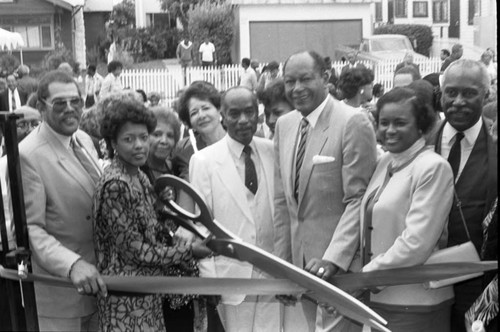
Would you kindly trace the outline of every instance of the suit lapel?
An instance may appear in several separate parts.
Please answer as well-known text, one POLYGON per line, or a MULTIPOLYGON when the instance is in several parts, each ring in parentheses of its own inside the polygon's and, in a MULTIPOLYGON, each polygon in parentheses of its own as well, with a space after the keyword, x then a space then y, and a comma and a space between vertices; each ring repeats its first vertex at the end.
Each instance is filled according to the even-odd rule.
POLYGON ((312 172, 313 164, 312 162, 313 156, 320 154, 329 136, 328 129, 330 125, 330 120, 333 109, 333 103, 332 99, 329 99, 318 119, 315 128, 310 132, 310 136, 307 141, 307 144, 299 180, 300 181, 299 188, 299 202, 301 202, 309 181, 312 172))
POLYGON ((284 152, 280 154, 285 158, 283 164, 285 175, 282 181, 285 186, 285 181, 287 181, 286 185, 289 189, 285 191, 291 193, 292 201, 294 201, 293 196, 295 173, 295 153, 298 139, 299 135, 299 128, 302 117, 298 111, 293 111, 296 113, 294 118, 290 121, 290 125, 285 127, 283 131, 284 134, 280 138, 284 141, 280 144, 280 148, 284 148, 284 152), (293 138, 293 140, 289 141, 287 140, 293 138))
POLYGON ((78 183, 87 194, 91 197, 93 196, 95 186, 89 175, 83 168, 79 163, 77 159, 73 156, 71 151, 64 146, 58 138, 54 136, 54 134, 47 128, 45 123, 41 128, 41 132, 45 137, 50 146, 53 151, 58 163, 64 171, 65 171, 78 183))
POLYGON ((248 204, 246 204, 247 199, 245 195, 245 191, 241 189, 246 189, 236 169, 236 167, 230 153, 227 143, 227 139, 220 140, 220 149, 217 149, 218 155, 216 155, 214 159, 216 160, 217 166, 215 171, 220 181, 226 188, 229 194, 234 200, 236 204, 242 211, 247 218, 253 222, 253 219, 248 204))
POLYGON ((263 178, 261 182, 259 179, 259 183, 265 183, 269 199, 270 206, 272 207, 274 203, 273 202, 274 199, 273 194, 274 192, 273 187, 274 189, 273 183, 274 179, 273 178, 274 174, 272 173, 269 174, 268 171, 273 171, 273 167, 274 159, 272 155, 268 155, 267 151, 262 148, 259 141, 255 140, 256 152, 258 156, 261 163, 261 175, 263 178), (269 163, 269 165, 266 164, 269 163))

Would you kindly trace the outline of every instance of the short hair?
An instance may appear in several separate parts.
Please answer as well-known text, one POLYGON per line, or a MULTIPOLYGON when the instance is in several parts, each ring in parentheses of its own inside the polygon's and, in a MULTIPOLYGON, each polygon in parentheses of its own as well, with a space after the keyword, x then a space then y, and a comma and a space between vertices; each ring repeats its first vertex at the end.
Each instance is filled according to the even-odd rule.
POLYGON ((425 80, 421 79, 411 82, 407 87, 415 91, 419 99, 420 99, 426 103, 434 109, 434 102, 435 104, 434 95, 434 88, 431 83, 425 80))
POLYGON ((155 97, 159 99, 161 99, 161 95, 157 92, 153 91, 154 92, 150 92, 148 95, 148 99, 151 100, 151 98, 155 97))
POLYGON ((303 51, 292 54, 288 57, 283 66, 283 73, 285 73, 286 67, 287 64, 291 57, 301 54, 305 53, 312 57, 314 65, 314 70, 321 75, 322 75, 326 72, 327 68, 323 57, 318 53, 314 51, 303 51))
POLYGON ((285 92, 285 86, 283 78, 279 77, 271 82, 263 91, 258 94, 258 98, 264 106, 264 110, 266 113, 269 107, 274 104, 281 101, 285 102, 289 104, 294 108, 290 103, 286 97, 285 92))
POLYGON ((349 99, 353 98, 357 93, 360 88, 365 85, 373 82, 374 78, 373 71, 367 68, 360 67, 362 68, 356 68, 350 69, 346 71, 340 76, 338 84, 338 88, 342 91, 344 98, 349 99))
POLYGON ((258 100, 256 95, 253 91, 248 88, 244 86, 233 86, 225 91, 222 95, 221 100, 221 110, 224 110, 225 105, 225 101, 229 92, 240 89, 250 92, 251 97, 252 101, 252 105, 257 113, 258 113, 258 100))
POLYGON ((450 56, 450 51, 447 49, 441 49, 441 52, 445 54, 446 56, 450 56))
POLYGON ((380 94, 384 89, 383 85, 381 83, 377 83, 375 84, 374 84, 372 89, 372 93, 374 96, 378 96, 378 94, 380 94))
POLYGON ((179 103, 179 116, 182 121, 191 129, 191 125, 189 111, 189 102, 191 98, 196 98, 200 100, 204 100, 210 102, 216 109, 220 109, 221 103, 221 97, 220 92, 216 89, 214 85, 208 82, 204 81, 195 81, 183 92, 180 98, 179 103))
POLYGON ((443 74, 443 82, 444 82, 450 70, 456 67, 461 67, 465 70, 472 70, 476 68, 480 70, 480 80, 485 93, 488 93, 490 86, 490 76, 486 67, 482 62, 474 60, 468 59, 460 59, 451 63, 445 70, 443 74))
POLYGON ((146 125, 148 133, 153 133, 157 123, 155 116, 152 111, 148 109, 145 105, 129 94, 122 94, 120 98, 115 98, 108 100, 107 107, 104 108, 100 121, 100 135, 105 139, 111 159, 114 155, 114 153, 111 142, 115 141, 120 130, 125 123, 130 122, 136 124, 142 124, 146 125))
POLYGON ((457 53, 458 51, 463 49, 463 46, 460 44, 458 43, 453 45, 451 50, 452 54, 457 53))
POLYGON ((138 93, 139 93, 142 98, 143 102, 146 103, 148 99, 146 94, 144 90, 140 89, 136 89, 138 90, 134 90, 138 93))
POLYGON ((249 67, 251 62, 249 58, 243 58, 241 62, 242 64, 243 65, 248 67, 248 65, 249 67))
POLYGON ((435 115, 431 108, 422 100, 418 96, 417 92, 407 87, 396 87, 382 96, 377 102, 375 116, 377 124, 379 125, 380 111, 386 104, 393 103, 402 103, 409 102, 412 107, 412 112, 415 117, 417 128, 422 131, 423 134, 427 133, 432 127, 435 121, 435 115))
POLYGON ((164 106, 156 106, 150 108, 154 115, 157 121, 157 125, 161 122, 165 123, 171 126, 174 132, 174 142, 177 143, 180 139, 180 130, 181 124, 177 114, 171 110, 164 106))
POLYGON ((276 61, 270 61, 267 65, 267 69, 271 71, 271 70, 275 70, 279 69, 279 63, 276 61))
POLYGON ((123 68, 123 64, 119 61, 114 60, 110 62, 107 67, 108 73, 111 73, 120 68, 123 68))
POLYGON ((17 71, 19 78, 22 78, 24 76, 28 76, 30 72, 30 71, 29 67, 23 64, 18 67, 17 71))
POLYGON ((96 65, 92 64, 89 64, 87 68, 88 71, 96 72, 96 65))
POLYGON ((410 74, 412 77, 412 81, 414 81, 420 79, 421 79, 421 77, 419 73, 413 67, 409 66, 405 66, 401 68, 393 75, 396 76, 402 74, 410 74))
POLYGON ((49 97, 49 91, 48 89, 50 84, 56 82, 68 84, 74 84, 78 91, 79 96, 81 97, 81 93, 79 89, 78 85, 75 81, 72 76, 69 75, 66 71, 62 70, 54 70, 49 72, 42 76, 39 83, 37 92, 38 100, 42 101, 49 97))

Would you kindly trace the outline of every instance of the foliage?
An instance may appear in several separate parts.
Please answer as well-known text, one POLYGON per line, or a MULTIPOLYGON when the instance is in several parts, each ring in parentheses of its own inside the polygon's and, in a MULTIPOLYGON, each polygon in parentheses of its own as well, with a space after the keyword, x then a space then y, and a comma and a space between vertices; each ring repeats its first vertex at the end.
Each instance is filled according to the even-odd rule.
POLYGON ((14 56, 10 54, 5 54, 1 56, 0 57, 0 77, 5 76, 7 76, 11 74, 17 69, 20 64, 18 59, 14 56))
POLYGON ((187 30, 189 25, 188 20, 188 13, 191 8, 199 2, 199 0, 159 0, 162 11, 167 11, 173 15, 181 21, 183 27, 187 30))
POLYGON ((86 59, 88 64, 93 64, 95 65, 103 59, 104 58, 100 56, 100 51, 98 46, 96 45, 91 48, 87 49, 86 55, 86 59))
POLYGON ((150 27, 139 29, 130 29, 127 33, 127 37, 122 40, 121 46, 126 50, 132 54, 136 62, 143 62, 158 59, 171 58, 175 58, 176 47, 179 41, 179 33, 177 29, 173 29, 162 26, 157 27, 150 27))
POLYGON ((214 3, 208 0, 205 0, 197 5, 190 11, 189 18, 189 31, 191 40, 195 41, 195 49, 196 51, 205 38, 209 38, 215 46, 218 64, 231 64, 231 49, 234 33, 234 18, 231 5, 222 1, 214 3))
POLYGON ((381 26, 375 29, 374 34, 397 34, 406 35, 415 46, 414 40, 416 42, 415 52, 428 56, 429 56, 432 45, 433 39, 432 31, 431 27, 425 25, 407 24, 391 24, 387 25, 381 26))
POLYGON ((135 0, 124 0, 118 4, 114 6, 110 18, 112 29, 117 30, 123 28, 127 28, 135 26, 135 0))
POLYGON ((68 50, 63 46, 62 46, 48 53, 47 53, 42 61, 42 68, 48 71, 57 69, 62 62, 66 62, 70 64, 75 69, 75 61, 73 57, 72 52, 68 50))

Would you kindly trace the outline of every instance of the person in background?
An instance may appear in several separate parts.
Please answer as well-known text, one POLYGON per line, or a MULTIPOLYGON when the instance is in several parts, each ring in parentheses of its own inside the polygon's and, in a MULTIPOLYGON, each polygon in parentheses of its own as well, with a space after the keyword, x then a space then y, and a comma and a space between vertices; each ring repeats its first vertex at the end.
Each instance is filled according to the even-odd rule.
POLYGON ((190 130, 189 136, 180 140, 175 149, 173 155, 172 160, 173 174, 187 180, 189 179, 189 161, 192 155, 202 149, 218 141, 224 137, 226 133, 221 123, 220 106, 220 94, 212 84, 204 81, 195 81, 182 93, 179 103, 179 119, 184 122, 190 130))
POLYGON ((102 98, 110 94, 121 91, 123 90, 123 86, 121 82, 120 76, 123 70, 123 66, 121 62, 117 61, 111 61, 108 65, 107 70, 108 68, 108 74, 104 79, 101 88, 100 97, 102 98))
POLYGON ((258 60, 254 59, 252 59, 250 65, 255 72, 257 76, 257 81, 261 80, 260 79, 261 73, 259 69, 259 67, 260 65, 258 60))
POLYGON ((373 97, 372 102, 376 104, 376 103, 380 97, 381 98, 385 93, 385 89, 384 87, 381 83, 377 83, 373 85, 372 94, 373 97))
POLYGON ((327 57, 324 58, 325 63, 327 67, 327 70, 329 74, 328 87, 329 92, 335 97, 335 92, 337 87, 338 79, 337 75, 336 74, 335 69, 332 65, 332 63, 331 58, 327 56, 327 57))
POLYGON ((284 83, 283 78, 278 78, 266 87, 263 92, 258 95, 259 100, 264 106, 265 119, 265 123, 270 132, 263 135, 263 137, 271 139, 274 137, 276 123, 279 117, 288 113, 294 109, 293 105, 287 100, 285 93, 285 87, 284 83))
MULTIPOLYGON (((190 164, 190 181, 194 188, 198 189, 213 214, 214 218, 230 231, 243 240, 269 252, 273 250, 273 230, 272 226, 273 204, 273 144, 268 140, 253 136, 257 128, 258 114, 258 103, 255 94, 245 87, 237 86, 226 91, 222 98, 221 111, 227 134, 224 138, 193 155, 190 164)), ((249 296, 234 294, 223 295, 218 311, 226 332, 263 332, 268 331, 281 332, 280 302, 273 296, 249 296)), ((200 260, 200 274, 205 277, 225 278, 268 278, 268 275, 247 263, 220 256, 200 260)))
POLYGON ((89 108, 95 104, 98 100, 99 95, 103 81, 102 76, 96 72, 96 65, 90 64, 87 68, 87 74, 85 80, 85 108, 89 108))
POLYGON ((0 111, 8 111, 9 109, 9 98, 8 100, 9 95, 7 83, 6 79, 0 77, 0 111))
POLYGON ((192 65, 194 57, 194 45, 189 39, 187 35, 184 36, 184 37, 179 43, 176 50, 176 55, 180 65, 184 72, 185 72, 186 67, 190 67, 192 65))
POLYGON ((37 109, 42 113, 43 122, 19 144, 20 165, 23 182, 23 189, 32 258, 33 273, 69 278, 75 288, 63 288, 35 282, 35 290, 38 314, 38 322, 41 331, 97 331, 96 299, 93 295, 99 293, 105 297, 107 293, 107 288, 96 267, 91 218, 92 208, 92 195, 101 172, 97 159, 97 155, 89 135, 78 129, 84 104, 74 78, 61 70, 50 71, 42 77, 39 84, 37 109))
POLYGON ((7 89, 4 89, 0 94, 0 107, 4 109, 1 110, 12 112, 21 106, 26 104, 28 96, 23 92, 18 91, 18 84, 15 76, 11 74, 12 75, 8 75, 6 79, 7 89))
POLYGON ((139 94, 141 98, 141 100, 147 108, 149 106, 149 102, 146 94, 144 90, 140 89, 138 89, 134 91, 139 94))
POLYGON ((441 61, 443 61, 450 56, 450 53, 448 49, 442 49, 440 53, 440 57, 441 61))
POLYGON ((396 72, 394 73, 393 82, 393 88, 398 87, 403 87, 408 85, 412 82, 421 78, 419 73, 413 68, 411 67, 403 67, 396 72))
POLYGON ((406 67, 410 67, 414 69, 418 74, 420 77, 420 72, 419 65, 418 65, 413 62, 414 58, 413 53, 407 52, 409 53, 406 53, 402 62, 397 65, 394 71, 394 73, 398 72, 401 68, 406 67))
POLYGON ((257 88, 257 76, 254 70, 250 67, 250 63, 251 63, 249 58, 243 58, 241 62, 242 70, 240 74, 240 76, 238 80, 238 85, 241 86, 247 87, 249 89, 254 93, 257 88))
POLYGON ((462 57, 463 53, 463 46, 460 44, 454 44, 452 47, 451 51, 451 55, 449 56, 444 60, 442 65, 439 72, 443 73, 448 66, 455 61, 456 61, 462 57))
POLYGON ((200 59, 199 60, 201 64, 204 68, 216 65, 217 63, 216 57, 215 48, 214 44, 210 42, 208 37, 204 37, 204 42, 200 45, 199 50, 199 55, 200 59))
MULTIPOLYGON (((94 234, 95 252, 98 270, 104 275, 125 276, 156 276, 169 275, 175 266, 189 261, 194 257, 203 257, 211 253, 200 241, 188 244, 171 236, 171 231, 167 225, 159 222, 154 205, 156 196, 147 177, 140 169, 147 161, 149 150, 149 136, 156 127, 156 120, 152 112, 130 95, 123 95, 121 99, 112 100, 104 110, 100 125, 101 135, 106 141, 112 162, 105 170, 96 187, 93 200, 92 215, 94 234)), ((158 294, 141 296, 124 296, 118 295, 98 296, 99 331, 126 331, 139 329, 143 331, 165 331, 165 326, 162 307, 162 296, 158 294)))
POLYGON ((18 89, 22 95, 23 94, 24 94, 28 96, 32 93, 36 92, 38 88, 38 80, 30 76, 30 70, 28 66, 24 65, 20 65, 17 70, 18 79, 17 81, 18 85, 18 89))
POLYGON ((266 69, 260 77, 258 82, 257 93, 261 92, 275 80, 279 77, 279 63, 276 61, 271 61, 266 65, 266 69))
MULTIPOLYGON (((435 151, 448 160, 453 170, 456 198, 449 213, 448 232, 448 247, 466 243, 469 239, 463 225, 464 218, 470 237, 478 253, 480 253, 483 239, 483 232, 482 223, 497 195, 497 147, 488 134, 488 127, 482 115, 482 110, 490 84, 490 77, 484 65, 477 61, 466 59, 460 59, 452 63, 444 72, 441 88, 442 92, 441 103, 445 118, 431 142, 435 144, 435 151)), ((464 314, 490 281, 487 276, 468 280, 454 285, 455 302, 452 308, 451 327, 452 332, 465 332, 464 314)))
POLYGON ((345 65, 341 70, 340 76, 346 72, 347 70, 356 68, 365 67, 362 63, 358 62, 357 61, 357 53, 355 52, 350 52, 347 54, 347 58, 348 64, 345 65))
MULTIPOLYGON (((366 272, 424 264, 434 251, 445 248, 447 240, 446 236, 447 217, 453 201, 453 175, 450 165, 425 143, 424 135, 430 130, 434 119, 434 113, 415 91, 408 88, 397 87, 381 97, 377 103, 377 114, 378 136, 387 152, 380 157, 361 204, 361 251, 364 265, 361 271, 366 272)), ((425 289, 422 283, 387 287, 377 292, 370 293, 366 304, 388 321, 387 328, 394 332, 449 332, 451 306, 453 302, 453 290, 451 286, 435 289, 425 289)))
POLYGON ((492 52, 488 51, 485 51, 481 56, 480 60, 486 67, 490 76, 491 82, 491 84, 496 84, 497 76, 497 74, 498 76, 496 63, 492 62, 493 56, 492 52))
POLYGON ((157 92, 150 92, 148 95, 149 106, 152 107, 154 107, 159 106, 161 99, 161 97, 159 93, 157 92))

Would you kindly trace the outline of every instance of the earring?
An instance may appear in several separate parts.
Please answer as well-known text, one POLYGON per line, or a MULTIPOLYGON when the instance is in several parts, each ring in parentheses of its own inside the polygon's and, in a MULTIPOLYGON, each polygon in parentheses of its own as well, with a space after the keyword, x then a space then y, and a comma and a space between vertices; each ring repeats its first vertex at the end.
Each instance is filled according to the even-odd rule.
POLYGON ((360 92, 360 94, 364 94, 364 89, 361 89, 360 92))

